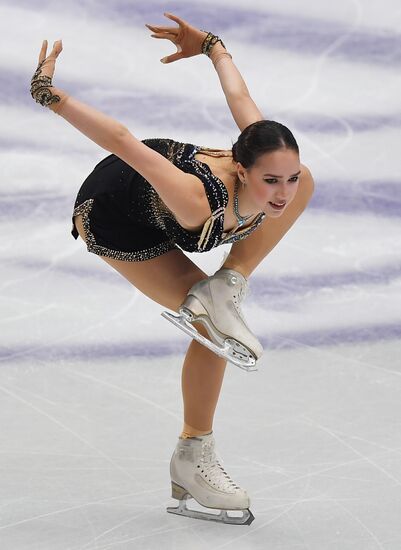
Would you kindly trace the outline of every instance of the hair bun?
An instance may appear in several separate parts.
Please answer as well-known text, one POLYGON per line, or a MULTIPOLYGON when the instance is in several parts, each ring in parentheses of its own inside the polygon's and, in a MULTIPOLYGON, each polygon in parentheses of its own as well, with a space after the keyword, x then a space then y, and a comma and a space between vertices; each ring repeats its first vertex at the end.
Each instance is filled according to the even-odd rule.
POLYGON ((252 123, 243 129, 237 140, 232 146, 232 153, 234 162, 240 162, 245 169, 251 168, 255 163, 258 157, 264 154, 268 154, 278 150, 289 149, 295 151, 299 157, 299 148, 294 136, 290 130, 284 125, 276 121, 264 119, 252 123))

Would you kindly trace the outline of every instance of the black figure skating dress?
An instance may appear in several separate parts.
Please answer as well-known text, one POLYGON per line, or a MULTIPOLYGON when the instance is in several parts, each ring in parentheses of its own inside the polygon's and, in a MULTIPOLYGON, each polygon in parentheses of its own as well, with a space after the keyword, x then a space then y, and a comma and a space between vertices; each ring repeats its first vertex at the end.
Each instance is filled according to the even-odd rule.
MULTIPOLYGON (((197 176, 203 182, 211 210, 211 215, 199 231, 190 231, 182 227, 151 185, 143 176, 113 153, 98 163, 79 189, 74 206, 72 217, 82 213, 88 251, 100 255, 128 261, 140 261, 152 258, 176 248, 191 252, 204 252, 222 244, 232 243, 249 235, 263 220, 267 213, 261 211, 249 226, 237 230, 234 234, 223 231, 224 211, 229 199, 227 189, 222 181, 213 174, 207 164, 194 159, 196 152, 219 155, 219 150, 176 141, 168 138, 149 138, 141 141, 162 155, 183 171, 197 176)), ((72 228, 71 233, 76 240, 79 235, 72 218, 72 228)))

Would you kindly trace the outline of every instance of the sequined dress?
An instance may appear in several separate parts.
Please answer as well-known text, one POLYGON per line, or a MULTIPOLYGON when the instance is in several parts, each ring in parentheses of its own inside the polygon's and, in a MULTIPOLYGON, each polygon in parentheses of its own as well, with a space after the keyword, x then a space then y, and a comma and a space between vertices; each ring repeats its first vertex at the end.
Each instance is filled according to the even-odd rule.
POLYGON ((156 191, 143 176, 114 154, 108 156, 98 163, 80 187, 74 204, 71 233, 76 240, 79 236, 73 217, 78 214, 82 215, 88 251, 100 255, 128 261, 141 261, 158 256, 172 249, 180 249, 190 252, 204 252, 222 244, 228 244, 245 238, 256 229, 266 215, 265 211, 258 213, 251 224, 234 232, 224 232, 224 212, 229 200, 227 189, 222 180, 213 174, 208 165, 195 159, 194 155, 198 152, 220 157, 222 150, 209 148, 181 142, 168 138, 149 138, 141 141, 158 152, 184 171, 195 175, 201 179, 210 205, 211 215, 200 230, 195 231, 186 229, 179 224, 174 215, 161 199, 156 191))

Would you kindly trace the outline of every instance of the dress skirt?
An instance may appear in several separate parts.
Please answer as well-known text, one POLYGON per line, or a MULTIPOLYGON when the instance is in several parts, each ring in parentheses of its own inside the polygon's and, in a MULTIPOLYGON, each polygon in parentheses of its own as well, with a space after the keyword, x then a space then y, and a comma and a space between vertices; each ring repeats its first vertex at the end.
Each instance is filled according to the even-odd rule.
POLYGON ((74 222, 74 215, 81 214, 86 237, 87 250, 98 255, 129 261, 141 261, 153 258, 173 249, 179 249, 172 237, 154 223, 150 200, 156 195, 155 191, 143 177, 129 165, 112 153, 96 165, 79 189, 75 202, 72 217, 72 228, 71 233, 76 240, 79 235, 74 222))

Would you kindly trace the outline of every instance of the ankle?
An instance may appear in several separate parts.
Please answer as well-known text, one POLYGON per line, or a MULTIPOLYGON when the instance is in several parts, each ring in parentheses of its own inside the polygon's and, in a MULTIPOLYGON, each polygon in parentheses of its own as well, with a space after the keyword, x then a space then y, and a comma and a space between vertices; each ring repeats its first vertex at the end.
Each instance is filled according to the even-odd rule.
POLYGON ((184 426, 182 431, 179 437, 183 439, 199 436, 206 435, 212 432, 212 428, 205 430, 199 430, 189 425, 184 422, 184 426))
POLYGON ((222 269, 228 269, 233 270, 238 272, 247 280, 248 280, 250 275, 249 271, 245 269, 241 264, 241 266, 234 264, 236 263, 232 263, 227 262, 227 263, 222 265, 219 269, 218 272, 222 269))

